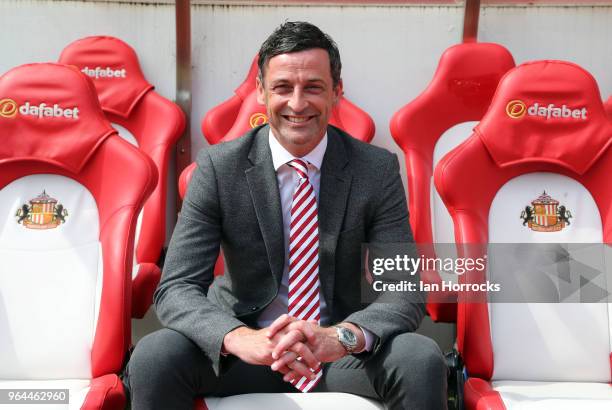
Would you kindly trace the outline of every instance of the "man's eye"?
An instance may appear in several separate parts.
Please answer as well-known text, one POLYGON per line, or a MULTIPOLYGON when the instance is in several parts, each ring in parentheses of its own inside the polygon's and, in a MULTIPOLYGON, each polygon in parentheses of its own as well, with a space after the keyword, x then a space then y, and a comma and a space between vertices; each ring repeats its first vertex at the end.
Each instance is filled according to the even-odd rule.
POLYGON ((323 88, 320 86, 313 85, 315 86, 310 86, 306 87, 306 89, 308 92, 315 93, 319 93, 323 91, 323 88))
POLYGON ((275 86, 273 87, 273 91, 277 93, 286 93, 291 91, 291 89, 289 86, 283 85, 278 85, 280 86, 275 86))

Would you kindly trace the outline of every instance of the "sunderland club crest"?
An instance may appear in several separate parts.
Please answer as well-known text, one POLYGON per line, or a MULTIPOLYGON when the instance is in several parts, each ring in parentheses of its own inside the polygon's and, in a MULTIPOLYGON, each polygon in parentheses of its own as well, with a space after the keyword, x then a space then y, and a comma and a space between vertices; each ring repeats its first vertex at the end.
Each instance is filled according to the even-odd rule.
POLYGON ((570 224, 569 220, 573 217, 570 211, 563 205, 559 205, 559 201, 554 199, 544 191, 539 197, 531 202, 531 206, 526 206, 519 217, 523 219, 523 226, 528 226, 531 230, 539 232, 555 232, 563 229, 570 224))
POLYGON ((44 191, 38 196, 30 200, 28 204, 24 204, 17 211, 15 215, 18 223, 29 229, 53 229, 65 222, 68 212, 56 199, 51 197, 44 191))

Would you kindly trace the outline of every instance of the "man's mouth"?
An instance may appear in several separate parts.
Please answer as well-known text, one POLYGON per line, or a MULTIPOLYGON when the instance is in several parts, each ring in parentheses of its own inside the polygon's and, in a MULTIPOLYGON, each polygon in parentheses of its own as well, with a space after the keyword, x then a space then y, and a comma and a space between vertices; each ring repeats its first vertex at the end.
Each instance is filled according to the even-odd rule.
POLYGON ((303 123, 315 117, 313 116, 297 116, 283 115, 283 118, 292 123, 299 124, 299 123, 303 123))

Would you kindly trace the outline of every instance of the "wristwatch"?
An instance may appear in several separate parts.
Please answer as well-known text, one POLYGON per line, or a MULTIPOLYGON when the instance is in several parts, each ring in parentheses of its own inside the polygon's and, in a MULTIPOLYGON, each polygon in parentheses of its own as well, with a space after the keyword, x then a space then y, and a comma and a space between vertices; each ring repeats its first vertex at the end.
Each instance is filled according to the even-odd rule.
POLYGON ((358 342, 356 335, 349 329, 345 327, 335 325, 337 326, 333 326, 336 330, 339 342, 343 345, 348 354, 352 354, 355 350, 357 346, 358 342))

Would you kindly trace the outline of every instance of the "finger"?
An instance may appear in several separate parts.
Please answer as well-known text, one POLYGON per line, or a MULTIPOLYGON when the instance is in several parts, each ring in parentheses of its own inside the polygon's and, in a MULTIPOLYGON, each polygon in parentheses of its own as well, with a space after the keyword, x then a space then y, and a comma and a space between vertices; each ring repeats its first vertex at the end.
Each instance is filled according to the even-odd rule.
POLYGON ((292 371, 289 367, 285 366, 284 366, 280 368, 276 371, 284 375, 292 371))
POLYGON ((288 365, 296 360, 298 356, 296 353, 292 352, 288 352, 284 354, 277 360, 275 361, 271 364, 271 369, 275 371, 279 371, 281 368, 286 367, 290 368, 289 367, 288 365))
POLYGON ((268 338, 272 338, 276 333, 294 321, 296 319, 287 314, 283 314, 274 321, 268 328, 266 335, 268 338))
POLYGON ((301 378, 301 376, 298 376, 298 375, 295 371, 291 370, 291 371, 285 374, 283 378, 284 381, 286 382, 290 382, 297 379, 301 378))
POLYGON ((286 327, 291 330, 299 330, 304 336, 309 343, 314 343, 316 339, 316 332, 315 329, 317 328, 308 322, 301 320, 296 320, 286 327))
POLYGON ((305 377, 311 380, 315 378, 315 373, 311 370, 303 363, 299 361, 296 360, 290 364, 290 368, 297 374, 297 378, 305 377))
POLYGON ((272 357, 277 360, 284 352, 290 349, 295 343, 300 342, 304 339, 304 335, 300 331, 296 330, 292 330, 286 334, 281 338, 272 352, 272 357))
POLYGON ((310 369, 318 369, 321 364, 320 362, 309 348, 303 342, 298 342, 291 347, 290 351, 295 353, 297 356, 302 358, 302 362, 306 364, 310 369))

